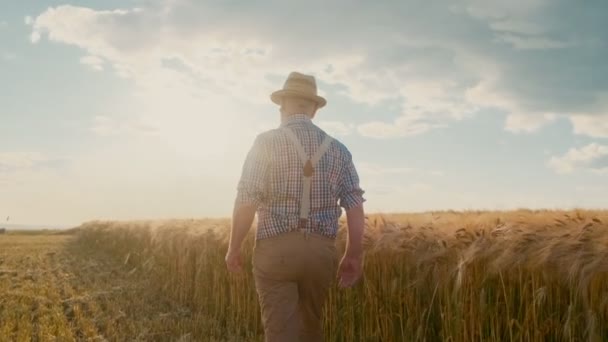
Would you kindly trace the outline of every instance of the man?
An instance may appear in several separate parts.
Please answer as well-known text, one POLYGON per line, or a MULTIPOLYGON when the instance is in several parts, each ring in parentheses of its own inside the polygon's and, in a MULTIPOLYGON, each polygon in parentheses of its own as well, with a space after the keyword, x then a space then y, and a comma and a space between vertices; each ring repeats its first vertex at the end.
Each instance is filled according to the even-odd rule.
POLYGON ((239 184, 226 263, 229 270, 235 272, 242 271, 241 246, 257 211, 258 225, 253 256, 253 273, 267 342, 323 341, 322 309, 337 268, 340 287, 351 287, 360 277, 362 272, 363 254, 362 242, 364 225, 363 192, 359 185, 359 179, 348 149, 312 123, 318 109, 326 105, 326 100, 318 95, 314 77, 294 72, 289 75, 282 89, 271 94, 271 100, 280 106, 281 124, 279 128, 260 134, 256 139, 246 159, 239 184), (335 240, 342 211, 340 207, 346 208, 348 232, 347 248, 338 268, 335 240))

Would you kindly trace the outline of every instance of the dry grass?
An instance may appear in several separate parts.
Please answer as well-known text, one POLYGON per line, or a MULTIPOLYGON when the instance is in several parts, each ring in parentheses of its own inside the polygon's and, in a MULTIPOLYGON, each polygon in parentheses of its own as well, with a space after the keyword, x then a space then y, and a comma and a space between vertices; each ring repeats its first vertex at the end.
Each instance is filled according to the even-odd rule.
MULTIPOLYGON (((367 250, 364 281, 355 288, 348 290, 332 289, 326 312, 326 332, 329 341, 583 341, 608 341, 608 299, 606 295, 608 263, 608 211, 526 211, 514 212, 445 212, 377 217, 369 218, 365 244, 367 250)), ((250 272, 240 277, 232 277, 225 271, 223 259, 227 245, 228 220, 183 220, 179 221, 91 222, 80 227, 79 243, 83 248, 112 256, 135 274, 145 274, 151 278, 150 289, 182 304, 201 319, 197 326, 206 328, 191 331, 189 337, 195 340, 261 340, 261 330, 255 293, 250 272)), ((246 256, 250 256, 252 237, 246 243, 246 256)), ((338 243, 342 247, 346 231, 342 228, 338 243)))
POLYGON ((38 341, 42 342, 99 341, 165 341, 188 340, 191 332, 202 335, 206 328, 204 322, 208 321, 155 291, 149 289, 150 277, 132 272, 123 265, 91 250, 83 249, 82 245, 74 243, 73 237, 66 235, 45 234, 35 235, 28 230, 27 234, 0 235, 0 341, 38 341))
MULTIPOLYGON (((608 211, 524 211, 513 212, 448 212, 370 217, 365 238, 366 252, 365 278, 356 288, 345 290, 332 289, 326 312, 327 341, 608 341, 608 211)), ((223 261, 227 243, 229 222, 225 220, 174 220, 170 221, 110 222, 90 222, 64 236, 44 231, 37 235, 11 234, 0 236, 0 341, 260 341, 262 336, 256 297, 250 272, 236 278, 226 272, 223 261)), ((249 258, 253 241, 249 236, 245 249, 249 258)), ((337 243, 342 248, 346 231, 342 229, 337 243)))

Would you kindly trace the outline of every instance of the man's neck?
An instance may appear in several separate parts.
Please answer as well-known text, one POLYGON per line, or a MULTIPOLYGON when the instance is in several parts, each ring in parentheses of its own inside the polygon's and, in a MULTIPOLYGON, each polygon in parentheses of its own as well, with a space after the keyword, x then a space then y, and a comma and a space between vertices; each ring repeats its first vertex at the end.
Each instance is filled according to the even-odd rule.
POLYGON ((309 120, 311 119, 309 115, 308 114, 300 113, 296 113, 292 114, 282 114, 281 117, 281 124, 285 124, 291 121, 304 120, 309 120))

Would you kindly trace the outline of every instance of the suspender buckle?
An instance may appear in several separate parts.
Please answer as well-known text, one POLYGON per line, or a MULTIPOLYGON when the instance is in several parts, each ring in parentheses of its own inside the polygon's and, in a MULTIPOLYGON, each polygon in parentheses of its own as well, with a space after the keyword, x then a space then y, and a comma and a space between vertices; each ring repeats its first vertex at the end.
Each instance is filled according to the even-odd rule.
POLYGON ((308 221, 308 219, 300 219, 298 225, 298 229, 305 229, 307 225, 308 221))
POLYGON ((303 173, 304 177, 312 177, 314 173, 314 168, 312 164, 310 158, 305 164, 304 168, 303 169, 303 173))

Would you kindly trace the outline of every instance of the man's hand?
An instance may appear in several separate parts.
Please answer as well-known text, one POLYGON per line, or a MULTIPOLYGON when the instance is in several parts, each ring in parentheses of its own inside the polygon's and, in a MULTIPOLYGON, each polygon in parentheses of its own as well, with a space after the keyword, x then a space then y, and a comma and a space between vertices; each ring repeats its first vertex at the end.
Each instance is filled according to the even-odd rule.
POLYGON ((339 286, 343 288, 352 286, 358 281, 362 274, 363 268, 363 256, 364 252, 363 247, 364 223, 364 214, 363 205, 359 205, 346 211, 348 228, 348 237, 346 249, 344 256, 341 261, 338 272, 339 282, 339 286))
POLYGON ((241 273, 243 269, 242 258, 241 252, 239 248, 238 250, 229 249, 227 255, 226 253, 225 259, 226 265, 228 270, 233 273, 241 273))
POLYGON ((243 269, 243 262, 241 254, 241 247, 250 228, 254 219, 256 210, 256 206, 250 205, 239 205, 235 201, 235 206, 234 211, 228 251, 225 258, 226 265, 229 271, 235 273, 240 273, 243 269))
POLYGON ((352 287, 360 278, 362 274, 363 270, 363 259, 362 255, 351 255, 345 254, 340 263, 338 271, 339 285, 342 288, 352 287))

